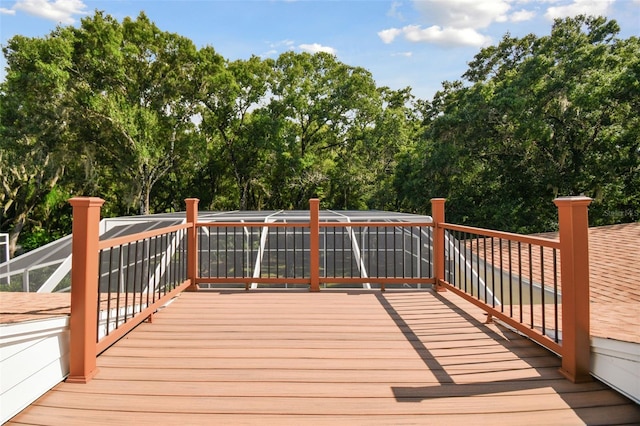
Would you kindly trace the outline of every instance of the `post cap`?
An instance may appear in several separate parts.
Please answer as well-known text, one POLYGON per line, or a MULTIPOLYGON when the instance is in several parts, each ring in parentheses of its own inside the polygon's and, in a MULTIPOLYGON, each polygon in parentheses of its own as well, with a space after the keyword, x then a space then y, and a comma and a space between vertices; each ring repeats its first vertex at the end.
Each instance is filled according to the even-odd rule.
POLYGON ((553 200, 556 206, 575 205, 583 205, 588 206, 592 202, 592 198, 584 196, 568 196, 564 197, 559 197, 553 200))
POLYGON ((73 197, 67 201, 74 207, 92 207, 94 206, 99 207, 103 205, 105 201, 98 197, 73 197))

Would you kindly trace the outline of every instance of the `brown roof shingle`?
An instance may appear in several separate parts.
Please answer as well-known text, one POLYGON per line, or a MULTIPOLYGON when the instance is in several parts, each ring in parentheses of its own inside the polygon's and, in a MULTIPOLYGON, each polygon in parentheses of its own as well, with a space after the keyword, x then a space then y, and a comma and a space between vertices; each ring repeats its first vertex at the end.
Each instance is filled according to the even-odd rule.
POLYGON ((640 344, 640 222, 589 228, 589 243, 591 319, 591 332, 592 336, 628 341, 640 344))

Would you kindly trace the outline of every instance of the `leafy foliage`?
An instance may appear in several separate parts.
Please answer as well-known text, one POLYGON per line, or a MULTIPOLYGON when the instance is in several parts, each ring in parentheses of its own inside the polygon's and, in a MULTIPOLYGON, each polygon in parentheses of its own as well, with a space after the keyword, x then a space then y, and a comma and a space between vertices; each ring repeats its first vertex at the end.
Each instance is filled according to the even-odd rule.
MULTIPOLYGON (((550 35, 538 38, 530 35, 518 40, 507 35, 498 45, 481 50, 465 75, 471 84, 464 87, 461 83, 447 84, 427 109, 429 121, 424 143, 407 161, 406 169, 420 169, 419 178, 427 178, 428 196, 448 196, 451 208, 447 211, 453 221, 520 232, 535 232, 552 229, 557 219, 551 202, 556 196, 585 195, 594 198, 590 216, 594 224, 613 223, 612 212, 624 212, 616 219, 637 220, 640 209, 639 193, 631 182, 638 182, 638 139, 637 102, 639 43, 637 37, 622 41, 614 37, 620 29, 613 20, 583 17, 556 21, 550 35)), ((423 207, 426 199, 421 199, 418 205, 405 195, 406 203, 412 207, 423 207)))
POLYGON ((446 82, 432 100, 415 99, 409 87, 399 91, 377 86, 368 70, 341 63, 334 55, 286 52, 275 60, 256 57, 229 62, 208 45, 198 50, 190 39, 161 30, 144 15, 119 21, 98 11, 76 27, 59 28, 44 38, 13 37, 3 49, 8 64, 7 77, 0 87, 0 231, 10 233, 14 250, 19 237, 25 250, 70 231, 69 196, 90 195, 106 199, 103 213, 108 216, 181 210, 184 197, 198 197, 204 209, 261 209, 306 208, 309 197, 319 197, 325 209, 386 209, 427 213, 431 197, 446 197, 448 221, 520 232, 535 232, 553 229, 557 220, 552 201, 557 196, 584 194, 594 198, 590 215, 593 225, 640 219, 640 43, 637 38, 619 39, 617 22, 586 16, 555 21, 549 35, 514 38, 508 34, 496 45, 481 49, 460 81, 446 82))

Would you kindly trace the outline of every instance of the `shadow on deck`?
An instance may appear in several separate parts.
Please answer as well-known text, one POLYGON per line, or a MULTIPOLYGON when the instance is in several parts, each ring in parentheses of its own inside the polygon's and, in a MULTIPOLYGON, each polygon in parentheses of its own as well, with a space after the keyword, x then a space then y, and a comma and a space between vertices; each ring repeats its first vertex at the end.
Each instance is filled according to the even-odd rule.
POLYGON ((320 293, 263 291, 241 292, 210 292, 182 293, 177 300, 154 316, 154 322, 141 324, 98 358, 99 374, 87 385, 61 383, 11 420, 8 424, 72 425, 109 424, 534 424, 640 424, 640 407, 597 381, 574 385, 559 374, 560 360, 551 352, 496 324, 484 324, 485 313, 450 293, 416 292, 324 292, 320 293))

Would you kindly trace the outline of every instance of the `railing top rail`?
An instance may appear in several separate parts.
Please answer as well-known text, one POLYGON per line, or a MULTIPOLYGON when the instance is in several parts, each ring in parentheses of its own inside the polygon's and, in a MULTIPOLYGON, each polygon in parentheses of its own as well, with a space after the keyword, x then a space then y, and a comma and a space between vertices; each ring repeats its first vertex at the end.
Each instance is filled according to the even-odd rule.
POLYGON ((199 228, 208 227, 240 227, 238 228, 247 227, 296 227, 300 228, 302 227, 309 228, 309 222, 200 222, 195 225, 199 228))
POLYGON ((431 222, 408 221, 386 222, 374 221, 366 222, 360 221, 344 222, 346 221, 334 222, 323 221, 319 223, 320 227, 404 227, 408 226, 415 227, 432 227, 435 225, 431 222))
POLYGON ((99 241, 98 248, 101 250, 118 246, 137 241, 177 231, 179 230, 191 228, 192 224, 186 223, 151 230, 124 236, 99 241))
MULTIPOLYGON (((319 227, 404 227, 408 226, 417 227, 431 227, 435 226, 432 222, 412 221, 384 222, 376 221, 367 222, 363 221, 354 221, 350 222, 342 221, 323 221, 319 222, 319 227)), ((198 222, 195 227, 309 227, 309 222, 198 222)))
POLYGON ((497 231, 474 227, 445 223, 441 223, 440 226, 444 229, 455 231, 466 232, 489 237, 499 238, 507 240, 557 249, 560 249, 560 242, 556 239, 550 239, 537 236, 523 235, 509 232, 497 231))

